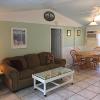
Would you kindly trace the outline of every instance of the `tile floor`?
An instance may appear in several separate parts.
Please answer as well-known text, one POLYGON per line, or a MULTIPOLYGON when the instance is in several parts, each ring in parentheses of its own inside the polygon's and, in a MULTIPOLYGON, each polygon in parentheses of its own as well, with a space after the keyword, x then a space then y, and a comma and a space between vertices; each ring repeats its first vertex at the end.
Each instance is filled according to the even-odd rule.
POLYGON ((75 73, 74 78, 74 85, 69 84, 57 89, 52 91, 47 94, 47 98, 46 96, 45 98, 41 92, 37 90, 33 90, 33 87, 30 87, 19 91, 15 93, 10 92, 7 88, 4 88, 0 90, 0 100, 55 100, 53 99, 60 100, 100 100, 100 71, 98 67, 97 70, 90 70, 92 69, 85 70, 81 70, 80 73, 75 73))

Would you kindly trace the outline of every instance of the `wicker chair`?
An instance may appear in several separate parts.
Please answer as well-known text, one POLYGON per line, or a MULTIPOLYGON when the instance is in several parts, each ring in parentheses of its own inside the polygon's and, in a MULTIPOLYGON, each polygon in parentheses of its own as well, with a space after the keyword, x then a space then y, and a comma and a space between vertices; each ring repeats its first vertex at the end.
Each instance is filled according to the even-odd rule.
POLYGON ((76 50, 71 50, 70 53, 72 57, 73 61, 72 65, 76 67, 79 72, 80 67, 84 67, 85 63, 85 59, 80 55, 78 53, 76 50))
POLYGON ((77 51, 76 50, 72 50, 71 49, 70 54, 72 58, 72 65, 75 65, 76 63, 76 58, 75 54, 77 54, 77 51))
POLYGON ((98 63, 98 57, 93 56, 91 57, 86 58, 86 62, 88 66, 93 68, 94 69, 95 69, 98 63))
MULTIPOLYGON (((96 47, 95 46, 94 51, 96 51, 100 52, 100 47, 96 47)), ((100 60, 100 55, 97 55, 95 58, 99 61, 97 61, 99 64, 100 60)))

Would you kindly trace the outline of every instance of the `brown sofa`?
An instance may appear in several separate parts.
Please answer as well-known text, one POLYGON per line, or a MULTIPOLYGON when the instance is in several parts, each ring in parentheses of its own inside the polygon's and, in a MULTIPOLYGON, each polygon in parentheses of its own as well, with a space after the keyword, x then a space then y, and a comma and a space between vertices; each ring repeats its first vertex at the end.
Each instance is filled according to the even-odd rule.
POLYGON ((1 66, 3 73, 4 71, 5 76, 4 81, 8 88, 12 91, 16 91, 18 90, 32 85, 33 81, 32 78, 32 74, 35 73, 41 72, 47 70, 54 68, 60 67, 61 66, 65 66, 66 62, 64 59, 59 59, 55 58, 54 61, 54 63, 47 64, 47 55, 51 53, 48 52, 42 52, 38 54, 30 54, 22 56, 11 57, 7 58, 2 61, 2 66, 1 66), (12 66, 10 63, 12 61, 14 60, 16 61, 18 62, 12 62, 17 65, 18 69, 17 69, 13 67, 12 66), (17 61, 18 59, 20 62, 17 61))

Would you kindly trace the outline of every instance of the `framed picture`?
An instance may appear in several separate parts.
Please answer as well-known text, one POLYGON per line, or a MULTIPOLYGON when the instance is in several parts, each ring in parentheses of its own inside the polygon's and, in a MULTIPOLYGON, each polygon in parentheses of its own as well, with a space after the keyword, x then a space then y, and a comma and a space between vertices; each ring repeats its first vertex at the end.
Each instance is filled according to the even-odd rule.
POLYGON ((71 36, 71 30, 67 30, 67 36, 71 36))
POLYGON ((81 34, 81 30, 77 30, 77 36, 80 36, 81 34))
POLYGON ((27 46, 27 29, 25 28, 11 28, 11 47, 14 48, 26 48, 27 46))

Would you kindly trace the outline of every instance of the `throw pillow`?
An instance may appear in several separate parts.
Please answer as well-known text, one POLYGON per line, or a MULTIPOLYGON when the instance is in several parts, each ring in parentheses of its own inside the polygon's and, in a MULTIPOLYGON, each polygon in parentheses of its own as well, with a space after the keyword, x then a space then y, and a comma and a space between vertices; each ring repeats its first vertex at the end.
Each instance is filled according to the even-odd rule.
POLYGON ((19 60, 11 60, 10 62, 10 66, 11 66, 19 71, 22 71, 23 69, 23 65, 21 61, 19 60))
POLYGON ((47 64, 51 64, 54 63, 54 55, 52 54, 48 54, 47 57, 47 64))

